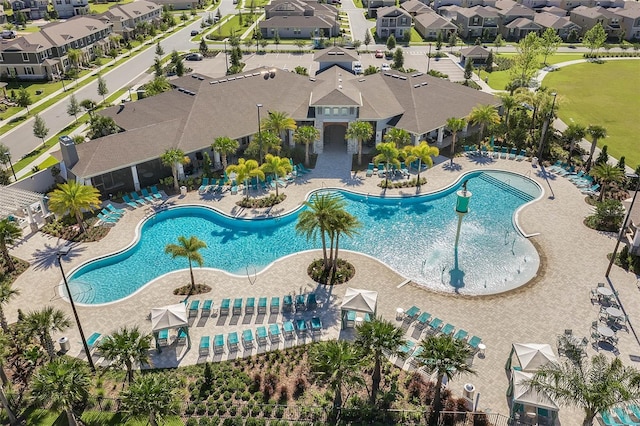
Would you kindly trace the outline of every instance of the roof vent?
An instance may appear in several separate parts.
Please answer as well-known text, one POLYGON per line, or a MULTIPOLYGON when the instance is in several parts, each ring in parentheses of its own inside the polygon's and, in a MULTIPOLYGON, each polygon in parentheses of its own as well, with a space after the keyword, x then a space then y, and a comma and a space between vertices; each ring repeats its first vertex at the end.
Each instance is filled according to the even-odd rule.
POLYGON ((210 81, 210 84, 214 85, 212 84, 218 84, 218 81, 210 81))
POLYGON ((359 82, 363 82, 367 80, 364 78, 362 78, 357 81, 359 82))
POLYGON ((227 79, 220 79, 219 82, 222 83, 227 81, 227 79))
POLYGON ((190 76, 193 78, 197 78, 195 79, 199 78, 198 75, 194 75, 196 74, 190 76))
POLYGON ((240 75, 235 78, 237 79, 244 79, 245 76, 244 75, 240 75))
POLYGON ((237 78, 235 77, 230 77, 229 76, 228 81, 233 81, 237 78))
POLYGON ((416 84, 412 87, 417 88, 421 87, 421 84, 416 84))
POLYGON ((260 72, 256 72, 251 75, 256 76, 257 76, 261 74, 260 72))
POLYGON ((384 75, 387 76, 391 76, 391 74, 387 72, 385 72, 384 75))
POLYGON ((421 83, 421 86, 425 86, 429 83, 425 81, 421 83))
POLYGON ((329 53, 328 51, 328 55, 336 55, 337 52, 330 51, 329 53))
POLYGON ((398 75, 394 75, 396 74, 392 75, 392 77, 397 79, 401 77, 398 75))
POLYGON ((337 55, 344 55, 344 52, 339 51, 334 53, 337 55))
POLYGON ((341 83, 342 82, 342 78, 339 78, 338 81, 339 82, 341 83))
POLYGON ((176 89, 180 92, 184 92, 186 90, 183 88, 179 87, 176 89))
POLYGON ((313 82, 317 81, 316 80, 316 78, 312 77, 310 77, 309 80, 313 82))
POLYGON ((403 80, 407 80, 407 77, 405 76, 398 76, 399 79, 403 80))
POLYGON ((341 84, 340 86, 339 84, 338 89, 342 90, 343 86, 341 84))

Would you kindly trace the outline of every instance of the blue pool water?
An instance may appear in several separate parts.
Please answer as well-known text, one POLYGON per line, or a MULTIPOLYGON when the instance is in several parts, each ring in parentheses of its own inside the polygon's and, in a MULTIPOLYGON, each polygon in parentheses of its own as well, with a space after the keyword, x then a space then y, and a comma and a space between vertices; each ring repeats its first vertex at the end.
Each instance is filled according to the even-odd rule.
MULTIPOLYGON (((468 214, 463 219, 457 256, 454 247, 457 218, 454 209, 461 182, 436 194, 408 198, 374 197, 336 190, 347 202, 347 210, 359 218, 363 226, 354 238, 341 237, 341 249, 357 251, 378 259, 413 281, 436 290, 469 294, 486 294, 500 292, 522 285, 533 277, 538 270, 539 258, 534 247, 513 226, 513 214, 519 207, 541 195, 541 188, 530 179, 512 173, 492 171, 467 173, 468 189, 473 193, 468 214)), ((142 225, 140 240, 123 252, 89 262, 72 272, 69 281, 72 293, 79 303, 98 304, 115 301, 130 295, 158 276, 187 267, 186 259, 173 259, 164 253, 164 246, 177 241, 177 237, 195 235, 206 242, 209 247, 200 251, 205 259, 204 267, 221 269, 239 275, 253 274, 281 257, 300 251, 322 248, 319 241, 309 241, 295 233, 298 211, 276 219, 244 220, 227 217, 205 207, 183 206, 160 212, 142 225)))

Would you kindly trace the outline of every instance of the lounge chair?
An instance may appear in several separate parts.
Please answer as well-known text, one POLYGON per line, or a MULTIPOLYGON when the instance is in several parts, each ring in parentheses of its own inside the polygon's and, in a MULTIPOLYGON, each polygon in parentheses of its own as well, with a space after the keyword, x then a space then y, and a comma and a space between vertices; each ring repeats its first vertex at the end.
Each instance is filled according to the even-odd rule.
POLYGON ((526 157, 526 150, 522 149, 521 149, 519 154, 516 156, 516 160, 519 161, 523 161, 526 157))
POLYGON ((219 334, 214 337, 214 354, 219 354, 224 352, 224 336, 223 334, 219 334))
POLYGON ((300 294, 296 296, 295 309, 296 307, 296 312, 306 311, 305 299, 305 295, 304 294, 300 294))
POLYGON ((518 153, 517 148, 513 147, 510 152, 509 154, 509 158, 510 160, 514 160, 516 159, 517 151, 518 153))
POLYGON ((301 336, 305 336, 308 330, 308 328, 307 321, 303 319, 297 319, 296 322, 296 327, 297 333, 301 336))
POLYGON ((180 328, 177 337, 177 343, 178 345, 182 345, 186 344, 187 340, 187 333, 184 329, 180 328))
POLYGON ((312 317, 310 321, 312 334, 313 333, 320 333, 322 330, 322 323, 320 318, 318 317, 312 317))
POLYGON ((99 345, 99 343, 102 339, 102 334, 95 332, 87 339, 87 345, 91 351, 92 350, 99 345))
POLYGON ((211 299, 206 299, 208 300, 204 300, 202 308, 201 316, 203 317, 207 317, 210 316, 213 302, 211 299))
POLYGON ((147 202, 152 203, 155 201, 154 197, 152 197, 146 189, 147 188, 142 188, 141 190, 142 198, 147 201, 147 202))
POLYGON ((129 206, 135 209, 136 208, 140 205, 136 203, 131 200, 128 195, 123 195, 123 201, 129 206))
POLYGON ((421 330, 428 324, 428 321, 431 316, 430 313, 426 312, 422 312, 418 318, 417 317, 417 322, 415 325, 415 327, 421 330))
POLYGON ((405 321, 410 322, 417 318, 420 312, 420 311, 419 307, 413 306, 405 312, 405 318, 404 316, 405 321))
POLYGON ((621 423, 618 423, 612 416, 609 412, 610 411, 601 411, 600 414, 605 425, 608 426, 625 426, 621 423))
POLYGON ((440 328, 442 326, 443 322, 440 318, 435 317, 430 321, 429 326, 433 332, 437 332, 440 328))
POLYGON ((369 163, 366 172, 366 177, 370 177, 373 176, 374 166, 374 164, 373 163, 369 163))
POLYGON ((103 215, 105 214, 99 213, 98 212, 97 216, 100 221, 107 224, 115 224, 118 220, 118 219, 111 217, 103 215))
POLYGON ((621 422, 625 425, 636 426, 640 425, 640 423, 633 421, 629 415, 626 411, 626 410, 621 407, 615 407, 614 410, 616 415, 621 422))
POLYGON ((463 341, 467 341, 466 340, 468 336, 468 332, 462 329, 458 329, 454 336, 454 339, 463 341))
POLYGON ((236 195, 238 192, 238 187, 236 182, 234 181, 233 180, 231 186, 230 191, 232 195, 236 195))
POLYGON ((198 190, 199 193, 202 194, 207 192, 209 187, 209 178, 205 177, 202 180, 202 182, 198 190))
POLYGON ((398 350, 398 357, 402 359, 405 359, 409 357, 415 348, 415 344, 413 341, 407 340, 405 344, 401 346, 398 350))
POLYGON ((253 347, 254 341, 253 332, 249 329, 242 331, 242 342, 245 349, 248 349, 253 347))
POLYGON ((571 181, 579 180, 585 175, 585 171, 584 170, 580 170, 577 174, 573 175, 570 175, 566 176, 567 179, 571 181))
POLYGON ((488 150, 486 146, 487 145, 482 145, 480 149, 480 152, 481 156, 485 157, 488 156, 488 150))
POLYGON ((161 199, 163 198, 162 194, 158 191, 157 187, 155 185, 150 187, 151 192, 152 196, 156 199, 161 199))
POLYGON ((265 297, 260 297, 258 303, 258 314, 266 314, 267 310, 267 298, 265 297))
POLYGON ((247 302, 245 308, 245 315, 251 315, 254 313, 255 309, 255 298, 253 297, 249 297, 251 298, 247 298, 247 302))
POLYGON ((422 353, 424 350, 422 346, 417 346, 419 347, 416 347, 412 354, 410 361, 410 365, 414 368, 418 368, 420 366, 420 362, 419 357, 422 353))
POLYGON ((112 212, 105 208, 103 208, 100 213, 104 216, 114 219, 119 220, 122 216, 121 214, 112 212))
POLYGON ((237 351, 238 347, 239 340, 237 332, 232 332, 228 334, 228 342, 229 350, 232 351, 237 351))
POLYGON ((271 342, 280 342, 280 329, 278 325, 276 324, 270 324, 269 327, 269 333, 271 342))
POLYGON ((135 202, 141 205, 142 206, 146 205, 146 204, 145 200, 142 199, 137 192, 133 191, 135 192, 131 192, 130 195, 134 202, 135 202))
POLYGON ((595 184, 589 188, 584 189, 580 189, 580 192, 584 194, 591 195, 595 195, 597 194, 600 187, 600 185, 599 184, 595 184))
POLYGON ((210 351, 210 337, 208 336, 204 336, 200 338, 199 351, 199 355, 202 356, 208 356, 210 351))
POLYGON ((295 336, 295 329, 294 325, 292 321, 285 321, 283 324, 283 330, 285 339, 288 340, 293 339, 295 336))
POLYGON ((500 157, 501 148, 503 148, 500 146, 496 146, 498 147, 494 147, 494 150, 492 156, 495 160, 496 159, 500 157))
POLYGON ((266 327, 262 326, 258 326, 256 330, 256 334, 258 343, 258 345, 266 345, 267 341, 268 333, 266 327))
POLYGON ((306 306, 307 310, 315 310, 317 307, 317 303, 316 294, 314 293, 310 293, 307 295, 306 302, 306 306))
POLYGON ((309 173, 313 170, 309 169, 308 169, 301 163, 299 163, 298 166, 298 168, 302 170, 304 174, 305 173, 309 173))
POLYGON ((292 312, 293 310, 293 299, 291 295, 285 295, 283 298, 283 312, 292 312))
POLYGON ((455 330, 455 326, 449 323, 448 323, 444 325, 441 330, 440 330, 442 334, 447 335, 452 335, 455 330))
POLYGON ((189 309, 189 317, 197 317, 199 308, 200 301, 198 300, 195 300, 191 301, 189 309))
POLYGON ((469 346, 474 349, 477 350, 479 349, 478 346, 482 341, 481 338, 480 338, 476 336, 472 336, 470 340, 468 342, 469 346))
POLYGON ((233 304, 232 314, 233 316, 242 314, 242 309, 243 299, 241 298, 235 298, 233 304))
POLYGON ((229 314, 230 303, 230 299, 228 298, 226 298, 222 300, 220 307, 220 316, 227 315, 229 314))
POLYGON ((634 404, 631 404, 626 407, 632 412, 632 413, 636 418, 640 419, 640 408, 638 405, 634 404))
POLYGON ((348 328, 354 328, 355 326, 355 320, 357 316, 355 311, 347 311, 346 314, 345 323, 345 327, 348 328))
POLYGON ((270 313, 279 313, 280 309, 280 298, 278 297, 272 297, 271 300, 270 309, 270 313))
POLYGON ((158 332, 158 336, 157 341, 158 346, 167 346, 169 337, 169 333, 168 329, 163 329, 158 332))
POLYGON ((105 207, 111 212, 122 216, 126 213, 126 210, 122 209, 119 209, 115 207, 110 203, 105 207))
POLYGON ((507 159, 508 155, 508 150, 509 148, 505 146, 502 146, 501 149, 500 158, 507 159))

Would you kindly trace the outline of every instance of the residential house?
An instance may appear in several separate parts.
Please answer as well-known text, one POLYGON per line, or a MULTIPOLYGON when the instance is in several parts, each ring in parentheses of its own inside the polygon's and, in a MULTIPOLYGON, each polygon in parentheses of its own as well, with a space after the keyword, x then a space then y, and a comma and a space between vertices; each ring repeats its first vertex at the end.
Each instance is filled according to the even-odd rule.
POLYGON ((353 50, 347 50, 338 46, 334 46, 317 52, 314 57, 314 61, 319 63, 319 73, 335 65, 336 65, 347 71, 351 72, 353 67, 353 63, 361 59, 355 54, 353 50))
POLYGON ((483 47, 478 45, 474 45, 460 50, 460 63, 465 65, 467 61, 470 60, 474 63, 479 64, 483 64, 485 63, 490 51, 483 47))
POLYGON ((405 33, 410 35, 412 21, 412 17, 408 12, 397 7, 393 6, 394 7, 384 7, 377 9, 376 26, 376 33, 378 37, 385 39, 393 34, 396 39, 401 40, 405 37, 405 33))
POLYGON ((79 15, 88 15, 90 10, 88 0, 52 0, 53 7, 57 14, 59 18, 64 19, 79 15))
POLYGON ((432 5, 433 9, 439 12, 440 8, 448 6, 456 6, 464 8, 468 8, 476 6, 487 6, 485 5, 493 6, 496 0, 442 0, 434 0, 432 5))
POLYGON ((527 18, 516 18, 516 19, 503 26, 501 32, 506 40, 516 41, 527 36, 529 33, 533 33, 540 34, 542 31, 542 27, 531 19, 527 18))
POLYGON ((456 5, 451 5, 447 6, 444 6, 437 9, 437 13, 446 19, 455 22, 457 18, 458 10, 462 9, 460 8, 462 7, 456 5))
POLYGON ((83 54, 84 60, 92 60, 94 46, 99 45, 103 48, 109 44, 109 36, 111 32, 111 25, 89 16, 76 16, 64 22, 54 22, 44 25, 40 31, 13 39, 0 41, 0 75, 4 78, 11 76, 26 80, 50 80, 58 78, 71 67, 67 52, 71 49, 79 49, 83 54))
POLYGON ((98 17, 103 21, 113 26, 113 32, 122 36, 124 40, 135 38, 138 25, 145 22, 155 26, 159 25, 161 21, 162 10, 162 6, 150 1, 144 0, 138 0, 130 3, 114 6, 98 17))
POLYGON ((154 0, 152 1, 162 7, 166 6, 172 10, 188 10, 201 8, 203 6, 203 2, 200 0, 154 0))
POLYGON ((48 0, 14 0, 11 4, 13 12, 21 11, 26 15, 28 19, 32 20, 43 19, 48 16, 48 0))
POLYGON ((495 6, 500 17, 500 32, 505 40, 518 40, 531 32, 539 32, 541 27, 534 22, 534 18, 535 12, 530 8, 522 5, 513 0, 497 0, 495 6))
POLYGON ((554 14, 546 12, 540 12, 535 15, 534 20, 537 24, 541 26, 543 32, 548 28, 553 28, 559 37, 566 41, 568 40, 570 34, 575 30, 577 34, 580 34, 581 30, 580 26, 572 22, 568 17, 564 16, 560 17, 554 14))
POLYGON ((429 40, 433 40, 437 39, 438 33, 442 33, 442 39, 446 41, 450 36, 453 33, 457 32, 458 27, 452 22, 433 12, 429 13, 423 13, 414 17, 414 27, 419 34, 425 39, 429 40))
POLYGON ((340 35, 340 27, 338 17, 338 10, 335 6, 314 1, 288 0, 275 0, 265 7, 265 20, 259 22, 259 27, 263 38, 273 38, 277 32, 279 37, 284 38, 329 37, 340 35))
POLYGON ((556 7, 566 11, 569 11, 579 6, 594 7, 598 6, 605 7, 623 7, 626 0, 516 0, 520 3, 535 10, 541 9, 545 7, 556 7))
POLYGON ((626 2, 624 9, 617 9, 616 14, 621 17, 620 22, 621 29, 624 33, 624 38, 629 41, 636 41, 640 40, 640 3, 634 2, 626 2))
POLYGON ((410 15, 415 17, 418 14, 430 12, 434 13, 434 10, 429 7, 420 1, 418 0, 408 0, 400 4, 401 8, 409 13, 410 15))
POLYGON ((368 15, 372 17, 375 16, 375 10, 382 7, 391 7, 396 5, 396 0, 363 0, 363 5, 368 9, 368 15))
POLYGON ((466 39, 473 39, 478 37, 482 37, 486 39, 492 39, 496 37, 498 33, 499 15, 498 10, 492 7, 484 6, 476 6, 469 8, 460 8, 457 12, 456 23, 460 29, 460 35, 466 39))
POLYGON ((537 12, 542 13, 544 12, 552 14, 559 17, 566 17, 567 15, 567 11, 563 9, 556 6, 546 6, 537 10, 537 12))
POLYGON ((616 37, 620 34, 621 28, 620 23, 623 18, 613 11, 600 6, 594 7, 579 6, 570 11, 570 21, 582 27, 582 35, 597 24, 600 23, 603 27, 608 37, 616 37))

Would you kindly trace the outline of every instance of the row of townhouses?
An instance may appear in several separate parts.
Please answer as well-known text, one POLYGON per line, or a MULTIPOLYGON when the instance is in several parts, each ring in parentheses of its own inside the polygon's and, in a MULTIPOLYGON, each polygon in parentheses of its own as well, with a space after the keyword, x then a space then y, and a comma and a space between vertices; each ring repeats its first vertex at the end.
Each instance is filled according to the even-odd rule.
MULTIPOLYGON (((64 19, 80 15, 88 15, 90 12, 89 0, 13 0, 9 2, 14 12, 22 11, 29 20, 45 19, 47 17, 49 2, 50 1, 59 18, 64 19)), ((156 0, 153 2, 161 6, 167 5, 176 10, 195 9, 202 6, 202 0, 156 0)), ((4 23, 6 20, 2 6, 0 6, 0 24, 4 23)))

